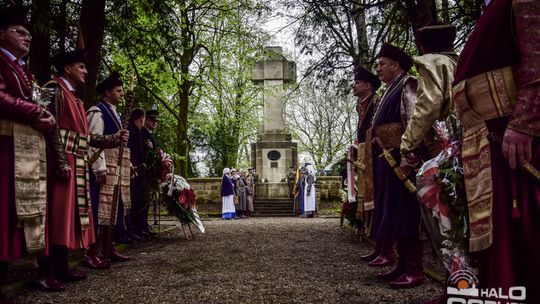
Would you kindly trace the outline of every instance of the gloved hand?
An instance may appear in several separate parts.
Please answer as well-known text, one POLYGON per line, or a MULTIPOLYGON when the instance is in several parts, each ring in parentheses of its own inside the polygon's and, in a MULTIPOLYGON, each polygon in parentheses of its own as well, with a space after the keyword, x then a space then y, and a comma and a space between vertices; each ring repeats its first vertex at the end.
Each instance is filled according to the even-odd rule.
POLYGON ((407 152, 403 154, 401 158, 400 169, 405 176, 409 176, 415 170, 418 165, 420 161, 419 157, 418 157, 412 152, 407 152))
POLYGON ((517 165, 526 162, 530 161, 532 158, 532 146, 533 136, 523 133, 507 128, 504 134, 502 146, 502 150, 503 154, 508 161, 509 165, 511 169, 515 169, 517 165))

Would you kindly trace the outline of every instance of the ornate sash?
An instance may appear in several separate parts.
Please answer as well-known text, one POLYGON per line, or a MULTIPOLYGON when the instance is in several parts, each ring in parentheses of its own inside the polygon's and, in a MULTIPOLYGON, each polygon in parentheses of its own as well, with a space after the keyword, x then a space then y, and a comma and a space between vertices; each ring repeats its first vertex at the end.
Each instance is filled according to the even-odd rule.
POLYGON ((27 252, 39 252, 45 248, 45 236, 46 190, 46 178, 47 174, 46 163, 46 144, 42 133, 33 129, 29 126, 6 120, 0 120, 0 135, 13 137, 14 146, 15 192, 15 198, 16 212, 18 220, 18 225, 24 229, 27 252))
POLYGON ((60 129, 60 136, 62 140, 64 151, 75 156, 75 172, 76 188, 77 202, 81 226, 82 230, 90 228, 89 215, 90 198, 89 185, 89 178, 87 165, 88 135, 86 135, 64 129, 60 129))
MULTIPOLYGON (((370 127, 366 132, 366 138, 364 151, 365 151, 365 169, 364 173, 365 181, 364 208, 365 211, 371 210, 375 208, 373 192, 374 187, 373 182, 373 169, 372 136, 373 131, 370 127)), ((359 156, 361 155, 359 152, 359 156)))
MULTIPOLYGON (((361 202, 363 198, 363 193, 360 192, 361 189, 357 186, 357 181, 360 177, 360 171, 358 172, 355 171, 355 164, 351 164, 350 162, 346 162, 347 172, 347 183, 348 203, 352 203, 360 201, 361 202)), ((357 149, 359 147, 353 144, 348 148, 347 157, 349 160, 358 161, 354 159, 354 153, 356 149, 359 152, 357 149)))
POLYGON ((490 144, 488 138, 489 132, 484 121, 492 119, 511 115, 516 98, 516 91, 511 66, 481 74, 459 83, 453 88, 455 108, 464 128, 462 147, 462 154, 465 183, 469 212, 470 229, 471 233, 468 249, 472 252, 488 248, 492 243, 492 206, 493 196, 491 168, 490 144))
POLYGON ((401 142, 401 138, 404 132, 403 126, 401 122, 397 122, 395 123, 391 123, 375 126, 373 132, 373 137, 377 137, 383 143, 384 147, 390 149, 392 148, 399 149, 401 142))
MULTIPOLYGON (((118 176, 118 169, 117 165, 118 157, 118 148, 113 148, 103 150, 107 169, 106 183, 100 187, 100 194, 98 210, 98 215, 99 225, 109 225, 113 196, 114 188, 116 184, 118 176)), ((130 189, 130 178, 131 174, 130 151, 127 147, 124 150, 121 171, 122 169, 122 176, 120 192, 122 201, 124 208, 131 208, 130 189)))

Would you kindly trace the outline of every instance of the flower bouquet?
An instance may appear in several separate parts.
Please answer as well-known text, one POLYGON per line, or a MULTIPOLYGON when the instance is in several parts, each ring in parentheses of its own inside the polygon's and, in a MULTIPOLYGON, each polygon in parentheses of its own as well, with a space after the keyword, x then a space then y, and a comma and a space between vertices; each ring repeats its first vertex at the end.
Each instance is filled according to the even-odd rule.
MULTIPOLYGON (((161 187, 164 197, 163 202, 169 213, 177 217, 179 220, 187 239, 193 239, 193 234, 191 227, 192 225, 199 229, 202 233, 206 232, 196 208, 196 197, 194 192, 190 185, 183 177, 169 173, 164 174, 167 171, 171 172, 173 170, 162 170, 162 182, 161 187), (189 236, 186 232, 185 227, 187 227, 190 233, 189 236)), ((165 163, 166 162, 167 154, 163 158, 165 163)), ((170 167, 166 165, 165 168, 170 167)))
POLYGON ((464 179, 461 158, 461 126, 454 115, 450 115, 445 121, 441 121, 434 123, 442 143, 442 150, 436 157, 425 162, 420 169, 417 175, 418 194, 425 225, 430 234, 438 254, 447 270, 450 274, 460 270, 470 270, 468 255, 469 227, 468 222, 468 209, 464 185, 464 179))

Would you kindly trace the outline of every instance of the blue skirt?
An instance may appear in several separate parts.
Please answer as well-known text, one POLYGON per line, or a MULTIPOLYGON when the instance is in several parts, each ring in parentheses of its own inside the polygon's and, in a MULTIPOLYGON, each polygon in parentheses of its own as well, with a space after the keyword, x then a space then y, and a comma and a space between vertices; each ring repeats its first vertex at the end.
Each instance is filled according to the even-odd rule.
POLYGON ((236 216, 236 212, 225 212, 227 213, 223 213, 222 216, 223 219, 228 219, 235 218, 236 216))

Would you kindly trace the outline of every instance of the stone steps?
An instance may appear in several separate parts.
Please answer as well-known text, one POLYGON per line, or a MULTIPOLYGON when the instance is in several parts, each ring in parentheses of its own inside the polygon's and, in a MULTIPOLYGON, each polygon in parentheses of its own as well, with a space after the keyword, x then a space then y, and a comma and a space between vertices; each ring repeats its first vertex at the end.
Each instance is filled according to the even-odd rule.
POLYGON ((291 217, 295 216, 294 214, 290 213, 274 213, 276 214, 270 213, 266 213, 262 214, 258 213, 254 213, 253 215, 252 213, 252 217, 291 217))
POLYGON ((255 212, 254 216, 270 216, 268 217, 277 216, 294 216, 293 209, 293 202, 291 199, 283 198, 279 198, 277 199, 254 199, 254 206, 255 212))

